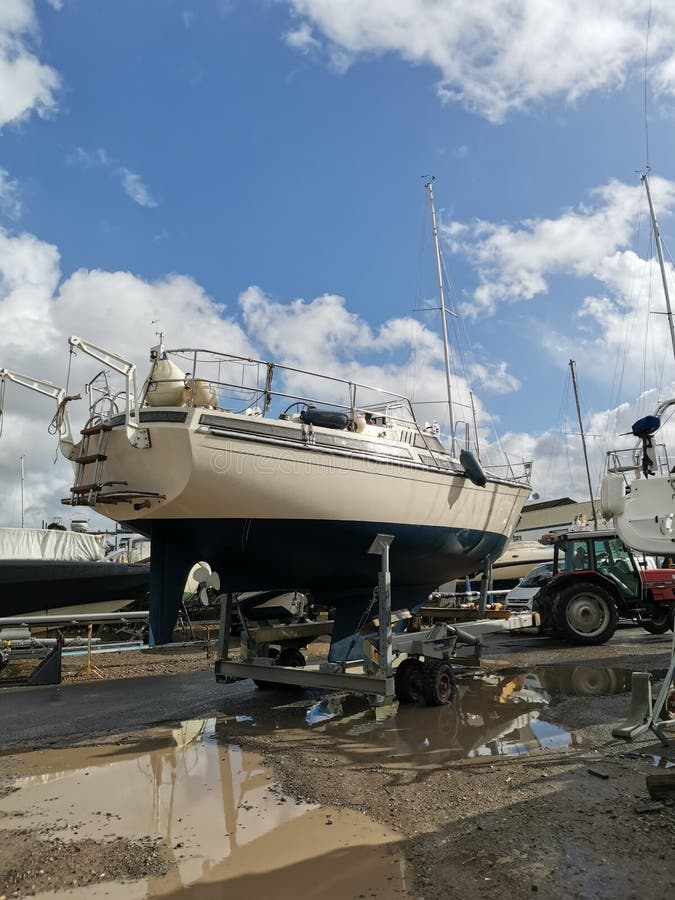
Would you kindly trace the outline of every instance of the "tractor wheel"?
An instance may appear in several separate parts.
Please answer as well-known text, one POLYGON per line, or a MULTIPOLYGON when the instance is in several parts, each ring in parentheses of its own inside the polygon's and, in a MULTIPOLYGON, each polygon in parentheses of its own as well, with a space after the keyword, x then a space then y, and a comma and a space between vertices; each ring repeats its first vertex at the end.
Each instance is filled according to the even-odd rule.
POLYGON ((437 660, 426 660, 424 666, 424 698, 427 706, 441 706, 452 702, 457 692, 457 687, 454 673, 452 667, 448 663, 437 660))
POLYGON ((610 594, 602 587, 589 581, 569 585, 561 590, 554 606, 553 613, 554 626, 563 638, 575 644, 586 645, 597 645, 607 642, 614 634, 617 628, 619 619, 616 605, 610 594))
POLYGON ((616 672, 610 668, 597 668, 589 666, 580 666, 573 669, 571 675, 571 693, 575 696, 595 696, 612 695, 618 693, 622 687, 616 672))
POLYGON ((641 623, 643 628, 651 634, 656 635, 664 634, 673 627, 673 621, 674 613, 671 604, 660 604, 653 609, 651 620, 641 623))
POLYGON ((418 658, 408 657, 399 664, 394 673, 395 694, 400 704, 409 704, 417 702, 423 698, 424 693, 423 676, 424 668, 422 663, 418 658))

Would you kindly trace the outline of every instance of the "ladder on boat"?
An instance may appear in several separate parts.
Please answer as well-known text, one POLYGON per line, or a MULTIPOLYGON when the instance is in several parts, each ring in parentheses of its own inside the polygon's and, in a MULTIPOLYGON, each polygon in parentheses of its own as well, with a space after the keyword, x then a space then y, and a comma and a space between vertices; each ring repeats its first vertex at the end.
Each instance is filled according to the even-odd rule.
POLYGON ((107 447, 109 434, 113 427, 99 419, 90 421, 81 431, 83 437, 79 449, 79 454, 73 461, 76 465, 75 483, 70 489, 71 497, 66 501, 75 506, 92 506, 96 503, 99 493, 104 485, 102 481, 103 469, 104 464, 107 459, 107 447), (94 464, 93 474, 86 479, 88 467, 94 464))
POLYGON ((136 509, 149 507, 151 501, 164 500, 166 495, 151 491, 125 490, 129 483, 125 481, 103 481, 104 464, 108 458, 107 451, 109 436, 113 426, 96 416, 81 430, 82 440, 79 446, 79 454, 73 461, 76 466, 74 485, 70 489, 70 496, 61 500, 65 505, 90 507, 103 504, 132 503, 136 509), (103 488, 114 488, 103 493, 103 488), (90 468, 93 464, 93 473, 90 468))

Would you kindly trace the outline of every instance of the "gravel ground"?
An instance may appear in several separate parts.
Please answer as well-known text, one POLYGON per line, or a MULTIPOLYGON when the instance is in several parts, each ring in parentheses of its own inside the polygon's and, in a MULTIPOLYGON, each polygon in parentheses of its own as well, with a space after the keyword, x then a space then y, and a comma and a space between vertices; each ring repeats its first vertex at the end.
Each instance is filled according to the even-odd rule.
POLYGON ((3 831, 3 839, 0 845, 0 890, 6 891, 7 896, 16 897, 29 896, 37 891, 52 890, 95 884, 105 881, 133 880, 167 873, 169 866, 163 843, 145 837, 132 841, 120 838, 105 843, 85 838, 76 842, 60 840, 23 829, 3 831))
MULTIPOLYGON (((254 723, 237 723, 234 716, 220 716, 217 727, 220 742, 232 741, 262 753, 290 797, 364 812, 403 836, 393 852, 404 855, 415 876, 408 897, 429 899, 494 897, 667 898, 675 894, 675 806, 650 802, 644 777, 654 771, 654 756, 675 762, 675 747, 665 749, 650 736, 631 745, 612 739, 611 729, 627 715, 629 696, 604 687, 603 674, 611 670, 620 683, 623 669, 664 673, 669 661, 670 637, 653 637, 635 629, 621 629, 609 644, 592 648, 573 648, 527 633, 487 639, 483 667, 495 686, 490 715, 498 716, 508 702, 509 673, 526 670, 560 681, 549 704, 538 710, 539 722, 571 736, 566 746, 534 747, 514 756, 497 755, 497 741, 486 740, 486 749, 467 758, 453 729, 454 711, 400 708, 392 725, 374 728, 364 700, 344 698, 344 717, 309 730, 303 718, 316 696, 274 690, 265 693, 266 705, 255 704, 254 723), (599 679, 585 678, 594 695, 575 696, 566 688, 572 671, 595 674, 599 679)), ((0 896, 26 896, 35 882, 16 873, 44 870, 38 883, 43 887, 101 876, 129 879, 166 870, 165 851, 143 836, 114 852, 91 841, 74 853, 46 836, 37 837, 17 829, 0 849, 0 896)), ((109 678, 196 671, 214 664, 203 648, 100 655, 93 660, 109 678)), ((20 770, 21 753, 0 765, 0 788, 11 789, 12 776, 20 770)), ((527 728, 515 720, 501 740, 524 741, 527 728)), ((80 656, 67 662, 68 677, 84 663, 80 656)), ((134 741, 129 733, 105 740, 134 741)), ((390 897, 384 884, 375 896, 390 897)))

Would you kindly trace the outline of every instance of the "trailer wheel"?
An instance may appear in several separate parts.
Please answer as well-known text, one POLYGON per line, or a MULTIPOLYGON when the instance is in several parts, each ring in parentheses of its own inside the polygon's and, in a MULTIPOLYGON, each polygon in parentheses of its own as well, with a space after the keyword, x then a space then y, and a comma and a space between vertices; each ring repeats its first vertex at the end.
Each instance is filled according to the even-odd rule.
POLYGON ((303 654, 298 650, 294 648, 285 648, 281 650, 274 664, 278 666, 297 667, 305 667, 306 663, 306 660, 303 654))
POLYGON ((614 634, 618 626, 619 617, 615 603, 610 594, 602 587, 591 582, 584 582, 570 585, 561 590, 553 610, 554 628, 560 632, 561 636, 572 643, 583 645, 597 645, 607 642, 614 634))
MULTIPOLYGON (((268 690, 272 689, 276 686, 273 682, 265 681, 254 679, 254 683, 259 689, 264 690, 268 690)), ((274 647, 268 647, 268 656, 276 661, 279 655, 279 650, 274 647)))
POLYGON ((408 657, 397 667, 394 674, 395 694, 400 704, 408 704, 417 702, 424 698, 424 668, 422 662, 416 658, 408 657))
POLYGON ((428 706, 439 706, 451 703, 455 696, 457 691, 455 676, 452 668, 448 663, 437 660, 425 660, 424 669, 424 698, 428 706))

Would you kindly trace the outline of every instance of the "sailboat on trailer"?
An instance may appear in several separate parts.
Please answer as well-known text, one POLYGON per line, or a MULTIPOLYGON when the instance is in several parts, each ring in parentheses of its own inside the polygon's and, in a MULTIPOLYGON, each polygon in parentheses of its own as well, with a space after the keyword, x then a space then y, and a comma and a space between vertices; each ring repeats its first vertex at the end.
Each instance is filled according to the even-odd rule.
MULTIPOLYGON (((312 593, 316 603, 333 608, 335 621, 331 657, 338 658, 369 604, 377 577, 377 562, 367 551, 378 532, 393 535, 391 567, 395 607, 418 605, 438 585, 481 568, 486 558, 496 559, 508 543, 530 491, 527 466, 517 478, 511 468, 486 472, 468 445, 461 448, 454 432, 452 397, 448 396, 452 439, 446 449, 435 426, 420 427, 408 398, 354 382, 273 363, 205 349, 153 347, 151 372, 140 391, 132 362, 74 336, 69 343, 125 377, 123 412, 92 410, 78 443, 61 440, 61 447, 76 469, 67 504, 84 505, 151 538, 151 626, 155 642, 169 641, 186 576, 195 559, 205 560, 219 575, 224 592, 296 589, 312 593)), ((431 181, 427 185, 433 227, 448 389, 451 379, 440 256, 431 181)))

